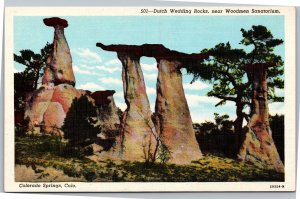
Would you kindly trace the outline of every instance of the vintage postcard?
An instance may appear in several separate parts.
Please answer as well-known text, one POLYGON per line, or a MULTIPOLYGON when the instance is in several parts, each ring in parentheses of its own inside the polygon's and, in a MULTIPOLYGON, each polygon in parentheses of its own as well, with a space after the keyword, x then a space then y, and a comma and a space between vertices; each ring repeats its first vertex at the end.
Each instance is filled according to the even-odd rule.
POLYGON ((7 7, 5 13, 5 192, 61 192, 206 191, 295 191, 296 112, 295 79, 295 9, 290 7, 80 7, 7 7))

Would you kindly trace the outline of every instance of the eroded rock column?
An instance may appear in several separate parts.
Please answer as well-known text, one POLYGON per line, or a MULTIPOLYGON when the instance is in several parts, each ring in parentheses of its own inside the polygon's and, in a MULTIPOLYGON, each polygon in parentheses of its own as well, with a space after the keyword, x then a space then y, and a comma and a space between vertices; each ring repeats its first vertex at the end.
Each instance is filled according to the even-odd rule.
POLYGON ((54 32, 53 49, 47 61, 42 81, 42 86, 31 94, 26 101, 25 110, 25 118, 29 118, 30 122, 29 123, 28 133, 38 134, 43 133, 47 134, 64 135, 60 128, 61 128, 67 113, 75 97, 79 98, 81 95, 85 95, 87 91, 79 90, 74 87, 75 83, 75 79, 72 67, 72 60, 68 44, 64 35, 64 28, 68 27, 68 22, 66 20, 56 17, 51 18, 47 18, 43 20, 45 25, 54 27, 54 32))
POLYGON ((252 104, 251 111, 252 115, 250 120, 248 124, 248 131, 244 142, 240 150, 239 159, 245 161, 250 162, 260 167, 278 170, 276 171, 280 172, 284 172, 284 167, 272 138, 272 132, 270 128, 269 121, 268 101, 267 94, 267 66, 261 65, 252 65, 247 67, 248 72, 252 78, 253 84, 252 104))
POLYGON ((157 142, 156 143, 155 135, 157 134, 153 123, 151 119, 151 114, 149 101, 146 93, 146 89, 143 75, 139 61, 140 57, 132 54, 126 53, 118 52, 118 57, 122 63, 122 75, 124 95, 125 101, 127 105, 127 109, 125 110, 121 124, 122 125, 119 140, 118 138, 117 144, 121 149, 121 155, 122 159, 126 160, 137 161, 146 161, 152 159, 154 154, 157 142))
POLYGON ((42 82, 44 84, 54 83, 55 85, 65 83, 75 86, 75 79, 74 74, 72 68, 72 59, 69 47, 64 34, 64 28, 68 27, 68 24, 66 20, 55 17, 53 18, 47 18, 43 20, 45 25, 50 26, 54 28, 53 50, 47 61, 47 66, 45 70, 42 82))
POLYGON ((182 83, 182 75, 180 71, 181 66, 181 62, 175 61, 170 61, 163 59, 158 61, 157 95, 155 110, 157 130, 161 135, 162 141, 171 153, 170 163, 185 164, 191 163, 191 161, 200 159, 202 156, 199 146, 196 140, 195 133, 192 124, 189 108, 186 100, 182 83))
POLYGON ((170 163, 187 164, 194 160, 200 159, 202 155, 196 139, 189 110, 184 93, 180 68, 185 65, 192 64, 198 67, 197 63, 203 59, 208 58, 208 54, 197 53, 189 54, 171 50, 160 44, 126 45, 119 44, 115 45, 105 45, 97 42, 96 46, 108 51, 116 52, 123 65, 123 73, 124 95, 127 106, 122 122, 123 126, 120 139, 118 146, 123 146, 123 155, 129 159, 141 161, 144 156, 145 147, 151 152, 146 154, 155 154, 160 157, 160 161, 166 160, 165 156, 170 156, 170 163), (155 57, 158 62, 158 67, 159 73, 157 81, 157 90, 156 111, 152 118, 155 124, 151 121, 151 113, 147 96, 143 77, 139 62, 140 56, 155 57), (175 59, 179 61, 171 61, 175 59))

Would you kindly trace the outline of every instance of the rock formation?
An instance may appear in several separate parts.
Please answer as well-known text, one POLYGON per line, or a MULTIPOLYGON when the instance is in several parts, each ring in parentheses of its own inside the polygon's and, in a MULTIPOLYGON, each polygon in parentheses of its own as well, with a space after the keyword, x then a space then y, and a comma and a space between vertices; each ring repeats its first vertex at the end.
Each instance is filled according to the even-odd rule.
POLYGON ((104 50, 117 52, 118 56, 121 61, 123 66, 123 70, 122 74, 124 86, 124 93, 127 109, 124 114, 122 123, 124 131, 120 138, 122 146, 121 147, 126 153, 135 160, 140 160, 144 147, 148 145, 149 153, 157 155, 158 145, 164 144, 171 153, 171 157, 170 162, 182 164, 190 163, 193 160, 200 159, 202 155, 195 137, 195 133, 192 126, 192 122, 188 106, 186 101, 182 84, 182 77, 179 69, 185 64, 190 64, 208 56, 201 54, 187 54, 169 50, 162 45, 156 44, 145 44, 140 46, 128 45, 111 45, 107 46, 97 42, 97 46, 104 50), (159 74, 157 82, 157 89, 156 112, 154 115, 155 126, 153 126, 153 122, 150 117, 149 101, 146 93, 144 80, 139 61, 141 56, 155 57, 158 63, 159 74))
POLYGON ((151 118, 152 113, 151 112, 148 97, 146 92, 146 88, 143 75, 139 61, 141 57, 125 52, 118 52, 118 57, 122 63, 122 76, 124 92, 124 96, 127 107, 124 113, 123 117, 121 135, 122 136, 121 141, 122 151, 124 159, 133 160, 150 160, 154 155, 157 144, 156 137, 157 133, 151 118))
POLYGON ((29 131, 34 134, 39 134, 41 130, 45 133, 49 134, 62 135, 63 132, 60 129, 73 100, 76 96, 78 99, 81 95, 85 95, 86 91, 74 89, 75 81, 72 65, 72 60, 67 42, 64 35, 64 28, 68 26, 68 24, 66 20, 54 17, 45 19, 44 20, 45 25, 54 27, 54 34, 53 49, 47 61, 47 65, 45 69, 42 82, 42 86, 31 94, 26 101, 25 110, 25 119, 27 116, 30 120, 29 127, 29 131))
POLYGON ((55 17, 51 18, 47 18, 43 20, 45 25, 54 27, 53 50, 47 61, 47 66, 45 69, 44 75, 42 80, 42 84, 46 84, 53 83, 56 85, 64 83, 69 84, 75 87, 75 79, 74 74, 72 68, 72 59, 69 48, 68 44, 64 35, 64 28, 68 27, 68 24, 66 20, 55 17))
POLYGON ((157 94, 155 112, 157 122, 156 123, 160 132, 163 136, 162 137, 163 143, 167 146, 171 153, 171 157, 170 162, 179 164, 190 163, 191 161, 200 159, 202 155, 200 151, 199 146, 196 140, 188 105, 185 96, 182 83, 182 75, 180 70, 182 63, 176 60, 172 61, 161 59, 158 64, 157 94))
POLYGON ((77 90, 72 86, 68 84, 61 84, 56 86, 52 86, 42 85, 38 90, 34 91, 26 101, 25 110, 25 118, 29 117, 30 121, 29 126, 29 130, 34 134, 39 134, 42 129, 44 133, 49 134, 62 135, 62 131, 58 129, 60 129, 63 124, 66 114, 71 106, 72 102, 75 97, 79 98, 80 96, 86 93, 82 90, 77 90))
POLYGON ((115 136, 114 134, 119 130, 120 124, 120 120, 118 114, 118 108, 117 108, 113 98, 113 94, 116 92, 113 90, 108 90, 104 91, 97 91, 92 93, 91 96, 94 99, 97 110, 98 119, 99 123, 96 124, 101 126, 101 134, 103 139, 108 139, 115 136))
POLYGON ((250 162, 258 166, 271 169, 274 169, 279 172, 284 172, 284 167, 272 138, 272 134, 269 123, 268 99, 267 96, 267 68, 274 66, 271 64, 255 64, 251 65, 247 65, 245 68, 249 75, 250 79, 253 83, 252 103, 251 112, 251 118, 248 124, 248 131, 244 142, 240 150, 239 159, 245 161, 250 162))

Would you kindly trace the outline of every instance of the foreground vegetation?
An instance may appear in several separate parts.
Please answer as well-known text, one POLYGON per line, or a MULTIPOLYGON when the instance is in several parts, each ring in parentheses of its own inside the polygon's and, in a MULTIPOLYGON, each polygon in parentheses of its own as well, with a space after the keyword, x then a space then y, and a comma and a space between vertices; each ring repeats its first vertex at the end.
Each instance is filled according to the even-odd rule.
POLYGON ((204 158, 189 165, 161 164, 157 163, 153 164, 148 164, 140 162, 122 162, 104 161, 96 162, 87 158, 82 154, 78 153, 74 154, 66 153, 65 146, 59 138, 50 136, 36 136, 32 137, 26 136, 18 137, 17 135, 15 144, 16 150, 16 171, 16 180, 19 181, 50 181, 79 181, 110 182, 123 182, 121 181, 132 182, 137 181, 141 182, 145 181, 158 182, 207 182, 230 181, 284 181, 284 174, 278 173, 274 171, 257 168, 255 166, 239 162, 232 159, 215 156, 207 153, 204 158), (26 178, 26 173, 29 173, 26 178))

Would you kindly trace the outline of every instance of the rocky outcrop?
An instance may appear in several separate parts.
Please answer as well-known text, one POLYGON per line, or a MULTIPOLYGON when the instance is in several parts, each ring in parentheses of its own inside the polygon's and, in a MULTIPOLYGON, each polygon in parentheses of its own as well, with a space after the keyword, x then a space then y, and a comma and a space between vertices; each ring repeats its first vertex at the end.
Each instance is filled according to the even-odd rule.
POLYGON ((47 61, 47 65, 45 69, 44 74, 42 81, 42 84, 49 84, 53 83, 56 85, 64 83, 69 85, 75 86, 75 79, 72 67, 72 59, 69 48, 68 44, 64 35, 64 30, 68 25, 66 20, 55 17, 49 18, 44 19, 44 24, 48 26, 54 27, 54 31, 53 48, 52 52, 47 61))
POLYGON ((28 117, 30 121, 29 126, 29 131, 34 134, 39 134, 42 129, 44 133, 49 134, 61 135, 63 134, 61 130, 59 130, 63 124, 63 122, 70 107, 75 97, 79 98, 82 94, 86 94, 81 90, 77 90, 72 86, 68 84, 61 84, 56 86, 52 86, 42 85, 38 90, 34 91, 30 97, 27 100, 25 107, 25 118, 28 117))
POLYGON ((53 90, 53 95, 51 99, 51 102, 57 102, 61 104, 63 108, 64 112, 66 112, 67 113, 75 97, 79 98, 80 96, 86 94, 80 90, 78 90, 72 86, 68 84, 61 84, 56 86, 55 86, 53 90))
POLYGON ((139 57, 133 55, 129 55, 126 53, 118 52, 118 58, 121 60, 123 68, 122 69, 122 76, 124 92, 124 96, 127 107, 123 115, 121 131, 120 138, 118 142, 121 148, 122 159, 136 161, 143 161, 151 159, 154 156, 156 144, 155 135, 157 134, 153 123, 151 119, 151 115, 150 106, 146 91, 143 74, 141 68, 139 61, 139 57))
POLYGON ((156 104, 155 109, 156 123, 160 133, 162 136, 162 141, 167 147, 171 154, 170 162, 180 164, 185 164, 189 163, 193 160, 199 160, 202 156, 199 146, 196 140, 188 105, 185 96, 182 83, 182 75, 180 69, 182 67, 182 63, 177 61, 168 61, 164 59, 160 59, 158 65, 157 94, 156 104))
POLYGON ((122 77, 123 79, 125 101, 127 105, 127 110, 125 111, 122 123, 123 127, 123 132, 120 138, 123 150, 131 156, 133 160, 140 160, 141 153, 147 145, 149 150, 153 154, 157 155, 158 145, 164 145, 171 155, 170 162, 182 164, 190 163, 193 160, 200 159, 202 155, 197 142, 193 128, 188 106, 184 94, 180 69, 184 65, 197 63, 197 61, 207 57, 207 55, 201 54, 187 54, 170 50, 159 44, 145 44, 140 46, 130 45, 111 45, 107 46, 98 42, 96 45, 104 50, 117 52, 118 56, 122 63, 123 67, 122 77), (155 126, 153 126, 153 122, 150 117, 151 115, 142 72, 140 66, 139 60, 141 56, 155 57, 158 63, 159 74, 157 84, 157 91, 156 110, 154 117, 155 126))
POLYGON ((85 95, 86 91, 74 89, 75 80, 72 68, 72 60, 67 42, 64 35, 64 28, 68 26, 68 24, 66 20, 55 17, 44 19, 45 25, 54 27, 55 31, 54 32, 53 49, 47 61, 47 65, 44 71, 42 86, 31 94, 26 101, 25 110, 25 118, 28 117, 30 121, 29 124, 29 133, 38 134, 42 132, 47 134, 62 135, 63 133, 60 129, 62 126, 67 113, 75 97, 79 98, 81 95, 85 95))
POLYGON ((40 128, 43 121, 43 116, 49 105, 53 94, 53 88, 51 87, 44 87, 42 86, 37 90, 33 92, 31 96, 29 96, 26 102, 25 107, 25 118, 29 118, 30 122, 29 123, 29 131, 34 134, 39 134, 40 132, 40 128))
POLYGON ((63 134, 63 133, 60 128, 62 127, 64 120, 66 116, 66 111, 65 113, 61 104, 57 102, 50 102, 43 116, 44 125, 43 126, 43 132, 45 132, 54 135, 62 136, 63 134))
POLYGON ((118 109, 114 101, 113 94, 116 92, 113 90, 107 90, 105 91, 97 91, 91 94, 91 97, 94 99, 96 108, 97 108, 98 121, 97 126, 98 124, 101 128, 101 134, 103 139, 108 139, 114 136, 115 132, 119 130, 120 125, 120 121, 118 113, 118 109))
POLYGON ((268 101, 267 90, 267 67, 274 66, 271 64, 256 64, 252 65, 247 65, 245 68, 249 75, 250 79, 253 83, 252 103, 251 112, 251 118, 247 126, 248 130, 245 140, 240 150, 239 159, 243 161, 250 162, 260 167, 274 169, 279 172, 284 172, 284 166, 277 151, 275 144, 272 138, 272 132, 270 128, 269 121, 268 101))

